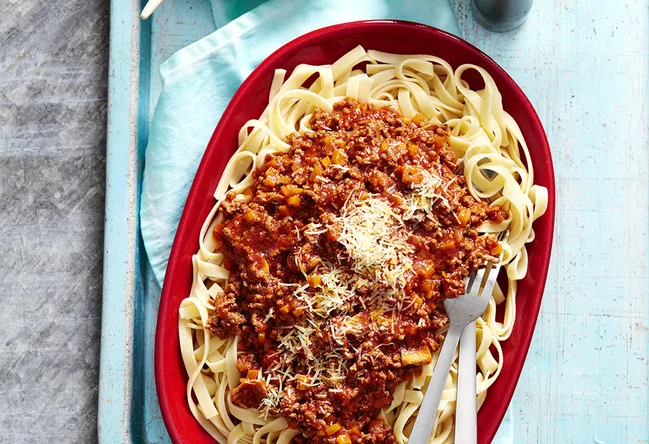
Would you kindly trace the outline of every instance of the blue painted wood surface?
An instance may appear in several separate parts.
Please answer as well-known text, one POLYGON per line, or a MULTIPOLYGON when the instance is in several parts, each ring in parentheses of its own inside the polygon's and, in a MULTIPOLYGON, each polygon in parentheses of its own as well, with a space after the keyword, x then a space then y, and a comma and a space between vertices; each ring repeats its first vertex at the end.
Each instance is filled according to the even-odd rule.
POLYGON ((109 66, 107 147, 106 160, 106 194, 104 244, 103 284, 98 421, 98 433, 100 442, 116 442, 130 440, 128 425, 132 386, 132 373, 129 366, 132 360, 133 290, 134 246, 138 237, 135 224, 135 214, 133 202, 137 201, 136 180, 126 180, 132 170, 133 159, 130 147, 135 146, 134 135, 136 131, 134 122, 136 99, 130 91, 135 66, 131 55, 133 46, 137 40, 131 31, 133 21, 138 19, 132 12, 132 6, 123 1, 112 1, 111 5, 110 54, 109 66))
POLYGON ((531 348, 513 402, 515 436, 518 442, 592 443, 595 437, 607 443, 649 443, 648 383, 649 367, 648 213, 649 163, 647 99, 648 40, 647 1, 537 1, 526 24, 519 30, 505 34, 490 33, 464 15, 470 12, 456 0, 459 21, 465 38, 485 51, 510 73, 532 101, 546 129, 553 154, 557 183, 557 212, 554 250, 545 295, 531 348))
MULTIPOLYGON (((512 404, 516 442, 564 443, 593 443, 596 438, 607 443, 649 443, 649 276, 648 272, 649 186, 648 65, 649 39, 647 2, 637 0, 622 2, 537 0, 526 24, 518 30, 503 34, 492 33, 474 23, 468 1, 451 0, 464 38, 481 48, 509 72, 530 98, 545 126, 553 152, 557 182, 557 212, 555 244, 546 291, 532 346, 512 404)), ((136 256, 132 269, 136 272, 134 312, 141 327, 131 342, 126 337, 102 338, 102 382, 105 394, 131 393, 131 400, 113 399, 99 410, 102 442, 116 442, 122 437, 138 442, 169 442, 157 406, 152 364, 154 336, 159 290, 137 245, 131 247, 136 256), (119 365, 130 357, 136 363, 124 379, 119 365), (132 358, 117 350, 124 341, 132 358)), ((135 155, 139 160, 148 129, 148 123, 161 87, 157 68, 169 55, 215 30, 210 4, 203 0, 167 0, 138 33, 141 39, 136 146, 135 155)), ((120 189, 110 192, 111 183, 116 184, 125 161, 116 144, 128 142, 128 128, 115 128, 109 134, 109 174, 107 210, 127 211, 122 201, 128 193, 120 189)), ((113 0, 111 21, 122 20, 121 24, 111 26, 118 32, 129 33, 131 0, 113 0)), ((113 281, 105 290, 104 306, 120 319, 101 328, 109 329, 128 321, 114 300, 119 289, 113 281)), ((128 44, 112 36, 111 65, 116 68, 128 54, 128 44)), ((122 70, 110 68, 111 85, 128 85, 130 72, 125 65, 122 70)), ((111 91, 112 105, 127 106, 133 99, 127 90, 111 91)), ((126 273, 114 254, 106 269, 109 277, 126 273)), ((107 240, 115 228, 128 236, 128 227, 113 223, 109 211, 106 232, 107 240)))

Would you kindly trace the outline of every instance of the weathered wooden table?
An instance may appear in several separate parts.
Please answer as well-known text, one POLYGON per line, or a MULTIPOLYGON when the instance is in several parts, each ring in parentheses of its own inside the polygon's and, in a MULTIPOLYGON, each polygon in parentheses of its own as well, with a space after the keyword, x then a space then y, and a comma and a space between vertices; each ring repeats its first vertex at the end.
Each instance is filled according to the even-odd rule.
POLYGON ((526 24, 516 32, 501 34, 490 33, 471 21, 469 8, 460 6, 463 0, 455 0, 457 15, 465 38, 487 52, 513 76, 534 104, 546 130, 551 145, 557 181, 557 212, 555 242, 548 282, 532 346, 513 400, 514 432, 517 442, 591 443, 595 437, 607 443, 649 443, 649 280, 648 267, 649 192, 648 37, 648 10, 646 1, 607 2, 603 1, 537 1, 526 24))

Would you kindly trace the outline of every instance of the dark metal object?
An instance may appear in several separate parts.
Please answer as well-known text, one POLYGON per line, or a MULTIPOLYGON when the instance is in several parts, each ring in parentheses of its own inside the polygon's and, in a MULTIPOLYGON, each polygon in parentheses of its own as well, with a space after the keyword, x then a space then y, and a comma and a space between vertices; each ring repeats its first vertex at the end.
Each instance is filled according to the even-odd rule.
POLYGON ((473 0, 472 2, 474 15, 479 23, 490 30, 498 32, 504 32, 516 29, 524 23, 532 7, 533 0, 473 0))

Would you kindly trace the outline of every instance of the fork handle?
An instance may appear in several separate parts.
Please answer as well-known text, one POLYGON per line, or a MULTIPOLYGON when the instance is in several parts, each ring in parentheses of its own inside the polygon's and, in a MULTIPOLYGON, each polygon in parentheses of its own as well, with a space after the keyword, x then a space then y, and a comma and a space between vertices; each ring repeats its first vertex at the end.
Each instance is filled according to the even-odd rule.
POLYGON ((462 330, 464 326, 453 325, 449 330, 443 343, 441 351, 423 400, 418 412, 417 417, 408 441, 411 444, 424 444, 428 443, 437 414, 437 412, 444 386, 450 369, 462 330))
POLYGON ((473 444, 477 443, 477 415, 476 392, 476 324, 475 321, 467 325, 463 331, 460 339, 459 352, 459 367, 458 372, 456 413, 455 440, 455 444, 473 444))

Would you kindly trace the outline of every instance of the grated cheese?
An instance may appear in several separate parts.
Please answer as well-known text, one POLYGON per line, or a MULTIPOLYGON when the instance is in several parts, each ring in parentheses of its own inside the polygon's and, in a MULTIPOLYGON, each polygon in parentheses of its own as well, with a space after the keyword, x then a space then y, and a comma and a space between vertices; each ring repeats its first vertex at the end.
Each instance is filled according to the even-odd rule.
POLYGON ((413 252, 411 245, 407 242, 408 238, 407 234, 403 229, 404 223, 400 215, 396 213, 386 200, 375 196, 366 199, 347 203, 343 210, 343 214, 335 219, 334 224, 339 233, 337 239, 345 248, 351 259, 351 267, 354 272, 369 279, 379 285, 386 285, 393 288, 403 288, 406 283, 406 272, 412 268, 412 260, 408 255, 413 252))
POLYGON ((264 319, 263 323, 265 324, 269 322, 274 316, 274 308, 271 307, 268 313, 264 319))
MULTIPOLYGON (((432 219, 434 218, 432 210, 438 201, 443 205, 450 209, 449 201, 441 194, 437 192, 443 182, 441 177, 426 170, 422 170, 423 179, 420 183, 411 185, 413 192, 406 196, 406 210, 404 214, 404 220, 413 220, 416 222, 420 222, 427 218, 432 219)), ((445 184, 443 190, 445 191, 450 184, 455 180, 455 178, 445 184)))

